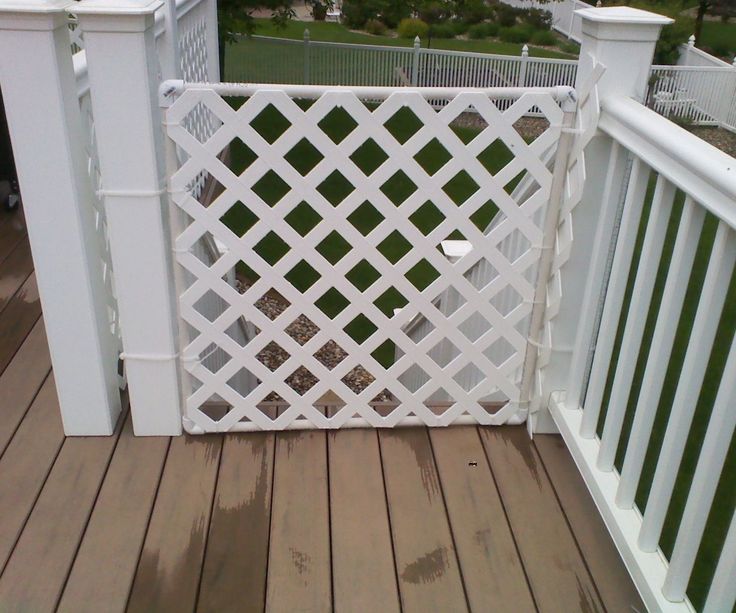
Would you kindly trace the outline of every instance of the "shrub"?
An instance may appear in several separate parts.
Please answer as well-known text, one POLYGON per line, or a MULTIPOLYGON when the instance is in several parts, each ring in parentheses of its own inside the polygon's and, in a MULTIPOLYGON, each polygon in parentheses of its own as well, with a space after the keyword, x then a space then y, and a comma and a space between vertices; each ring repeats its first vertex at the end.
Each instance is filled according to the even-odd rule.
POLYGON ((486 22, 471 26, 468 30, 468 37, 474 39, 480 39, 495 36, 498 31, 498 26, 494 23, 486 22))
POLYGON ((557 39, 557 43, 560 50, 566 53, 573 55, 579 55, 580 50, 580 46, 576 43, 562 39, 557 39))
POLYGON ((544 46, 552 46, 556 44, 558 39, 555 34, 550 31, 544 30, 539 30, 541 31, 534 32, 531 37, 531 43, 535 45, 544 46))
POLYGON ((365 24, 365 31, 370 34, 375 35, 383 35, 387 29, 386 25, 382 22, 376 19, 369 19, 365 24))
POLYGON ((451 23, 451 27, 453 28, 455 35, 461 35, 467 32, 469 28, 469 24, 467 22, 456 20, 451 23))
POLYGON ((690 35, 690 28, 688 24, 678 23, 676 23, 665 26, 662 30, 655 49, 654 64, 675 64, 679 57, 679 49, 680 45, 686 42, 690 35))
POLYGON ((400 21, 397 28, 398 35, 402 38, 410 38, 412 39, 418 36, 420 39, 427 38, 429 27, 427 23, 419 19, 411 18, 405 18, 400 21))
POLYGON ((530 41, 531 37, 530 29, 519 26, 509 27, 499 29, 499 37, 503 42, 514 43, 526 43, 530 41))
POLYGON ((498 25, 505 28, 512 27, 516 24, 517 16, 520 11, 513 7, 499 2, 495 7, 495 20, 498 25))
POLYGON ((448 39, 456 37, 455 30, 452 24, 446 23, 443 23, 430 26, 430 35, 435 38, 448 39))
POLYGON ((537 30, 550 30, 552 25, 552 15, 549 11, 535 8, 533 9, 527 9, 520 12, 520 17, 522 21, 537 30))

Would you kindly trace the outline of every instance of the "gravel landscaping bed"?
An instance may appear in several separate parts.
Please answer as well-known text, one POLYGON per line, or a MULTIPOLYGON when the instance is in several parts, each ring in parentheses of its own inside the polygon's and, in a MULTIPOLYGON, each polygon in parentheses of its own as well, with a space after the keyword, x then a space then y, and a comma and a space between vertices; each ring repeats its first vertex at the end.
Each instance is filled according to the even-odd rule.
POLYGON ((725 129, 716 127, 692 127, 689 130, 700 138, 733 157, 736 158, 736 134, 725 129))

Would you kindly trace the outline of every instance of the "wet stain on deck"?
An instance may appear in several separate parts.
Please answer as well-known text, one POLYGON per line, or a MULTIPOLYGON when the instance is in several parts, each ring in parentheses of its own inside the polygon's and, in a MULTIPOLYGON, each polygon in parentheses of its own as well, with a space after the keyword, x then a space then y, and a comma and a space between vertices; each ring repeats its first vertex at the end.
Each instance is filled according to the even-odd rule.
POLYGON ((449 567, 448 553, 446 547, 439 547, 434 550, 420 557, 412 563, 406 565, 401 575, 402 580, 415 584, 431 583, 439 579, 449 567))

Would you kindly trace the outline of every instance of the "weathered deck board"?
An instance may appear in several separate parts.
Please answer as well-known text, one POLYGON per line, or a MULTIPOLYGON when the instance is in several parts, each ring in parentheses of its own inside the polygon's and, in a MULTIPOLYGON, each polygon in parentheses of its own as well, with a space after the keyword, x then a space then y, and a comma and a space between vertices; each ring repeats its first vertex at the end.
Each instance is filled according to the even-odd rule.
POLYGON ((268 612, 301 611, 317 612, 331 610, 331 573, 326 445, 325 432, 305 431, 279 433, 276 440, 270 545, 266 604, 268 612))
POLYGON ((616 549, 579 472, 560 435, 537 435, 534 439, 534 443, 543 461, 560 501, 607 611, 644 611, 645 607, 640 598, 616 549))
POLYGON ((213 434, 199 437, 183 436, 172 439, 152 516, 135 576, 127 610, 134 612, 167 611, 193 611, 195 606, 223 438, 213 434))
POLYGON ((72 613, 121 612, 125 609, 169 444, 167 437, 133 437, 132 419, 128 416, 115 451, 65 588, 58 611, 72 613), (114 573, 108 566, 114 563, 114 573))
POLYGON ((0 601, 3 613, 32 611, 41 613, 54 608, 60 596, 105 473, 120 430, 110 437, 67 438, 64 443, 16 546, 0 579, 0 601))
POLYGON ((406 429, 380 432, 380 440, 402 605, 405 612, 446 611, 457 612, 467 610, 467 604, 439 481, 426 429, 406 429))
POLYGON ((5 450, 34 398, 51 370, 51 365, 43 321, 39 319, 23 343, 10 364, 0 377, 0 455, 5 450))
POLYGON ((537 606, 541 612, 557 613, 563 611, 600 612, 604 609, 556 498, 543 466, 530 442, 525 427, 504 426, 503 428, 480 428, 481 437, 516 539, 537 606))
POLYGON ((430 436, 457 549, 459 561, 471 608, 475 611, 504 611, 513 612, 534 610, 534 604, 519 556, 476 427, 460 427, 430 430, 430 436))
POLYGON ((255 433, 248 435, 231 435, 225 438, 202 577, 197 610, 203 613, 252 612, 264 610, 268 558, 275 435, 270 433, 255 433))
POLYGON ((41 315, 41 307, 34 272, 24 283, 11 299, 0 315, 0 374, 4 371, 20 346, 41 315))
POLYGON ((370 430, 353 430, 328 434, 334 594, 335 610, 348 612, 373 610, 387 613, 400 610, 399 598, 377 432, 370 430))
POLYGON ((30 246, 27 241, 21 241, 12 251, 5 260, 0 263, 0 312, 1 314, 12 298, 31 274, 33 271, 33 264, 31 256, 30 246))
POLYGON ((49 375, 0 461, 0 570, 4 567, 50 471, 64 438, 54 384, 53 377, 49 375))
POLYGON ((14 212, 0 211, 0 265, 4 262, 9 255, 21 243, 27 240, 26 235, 25 222, 20 212, 14 212))

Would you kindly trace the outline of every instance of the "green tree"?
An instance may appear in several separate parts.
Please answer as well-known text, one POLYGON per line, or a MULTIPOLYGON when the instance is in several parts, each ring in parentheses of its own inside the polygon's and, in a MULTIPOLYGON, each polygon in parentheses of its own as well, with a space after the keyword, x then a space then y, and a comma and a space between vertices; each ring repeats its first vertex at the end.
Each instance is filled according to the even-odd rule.
POLYGON ((253 15, 255 11, 262 9, 270 10, 272 14, 272 21, 278 25, 283 25, 294 16, 291 0, 217 0, 218 14, 219 54, 220 74, 224 76, 225 54, 227 44, 235 41, 238 34, 243 33, 250 35, 256 30, 256 24, 253 15))
POLYGON ((711 14, 718 15, 725 19, 736 16, 736 0, 698 0, 695 24, 695 33, 696 42, 700 42, 704 19, 707 14, 711 14))

